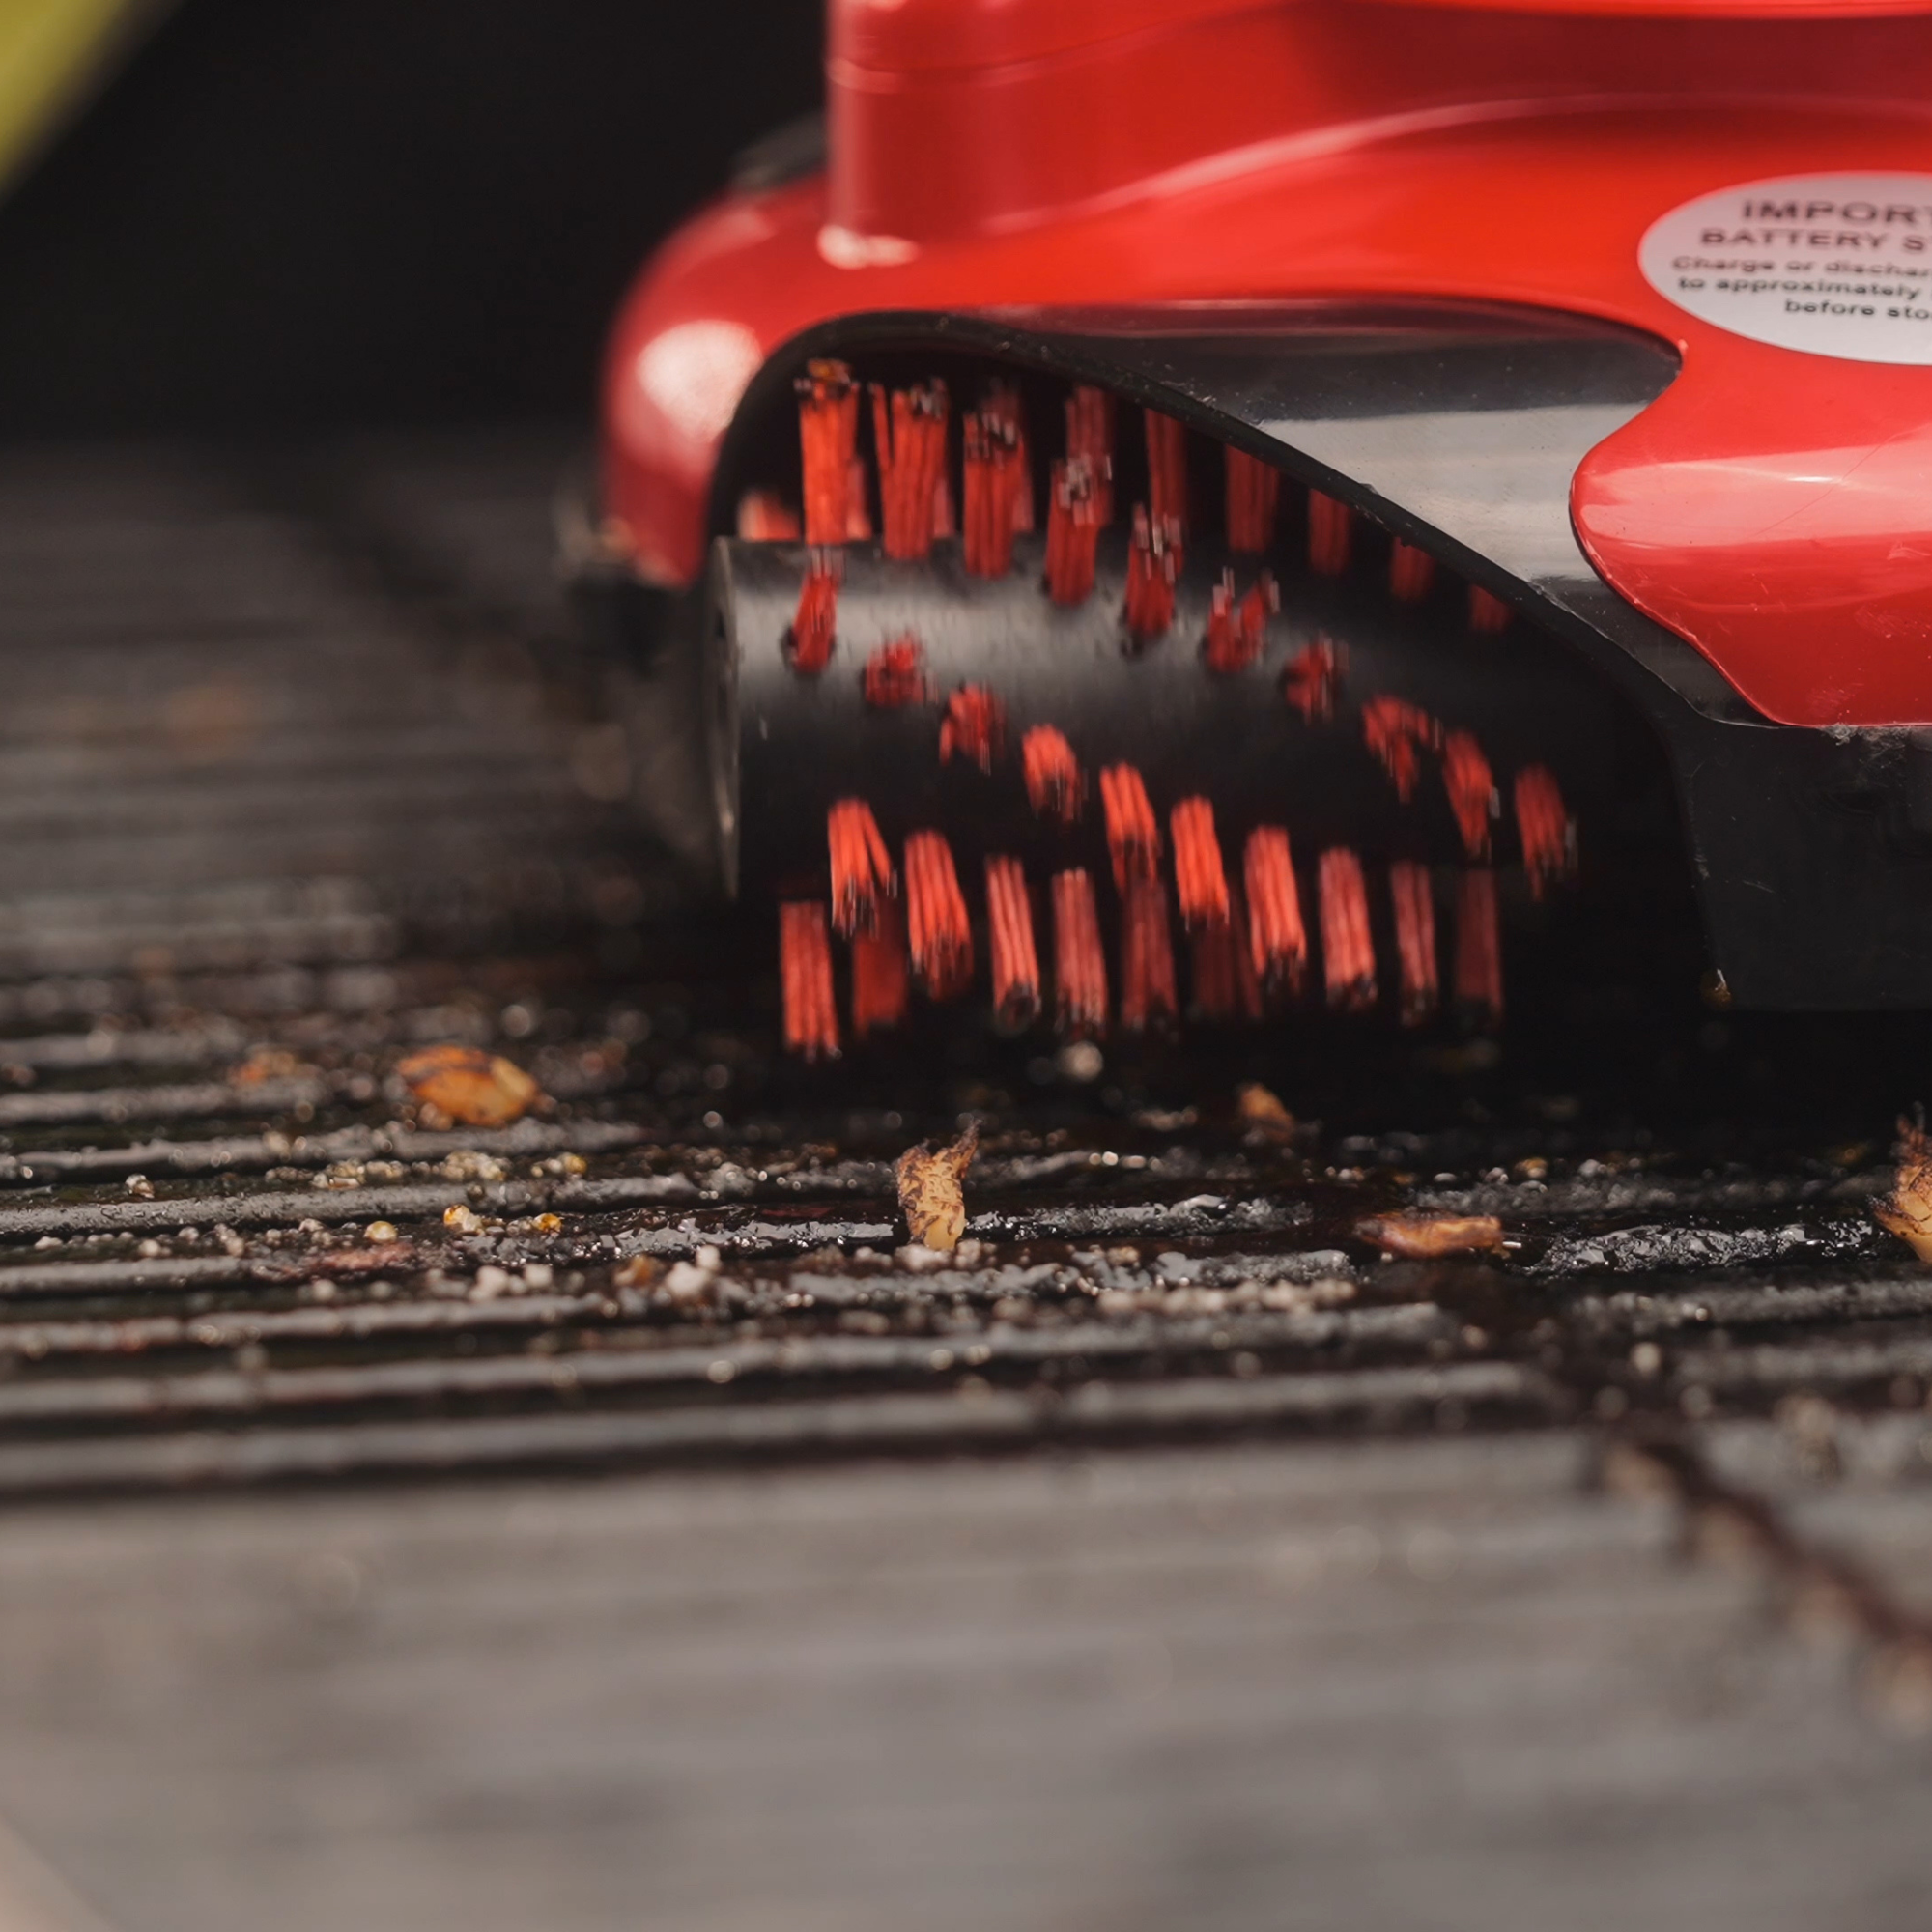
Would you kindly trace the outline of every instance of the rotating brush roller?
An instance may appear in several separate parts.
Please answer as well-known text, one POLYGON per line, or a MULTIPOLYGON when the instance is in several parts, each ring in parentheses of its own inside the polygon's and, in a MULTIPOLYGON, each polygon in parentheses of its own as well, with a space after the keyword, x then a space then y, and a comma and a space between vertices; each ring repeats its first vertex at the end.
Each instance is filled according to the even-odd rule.
POLYGON ((1913 6, 1720 0, 1471 9, 1356 0, 1139 0, 1129 23, 1072 0, 832 0, 827 121, 751 156, 731 193, 666 247, 619 317, 607 384, 604 501, 582 588, 639 684, 639 803, 717 893, 771 908, 790 1049, 816 1059, 901 1024, 915 1002, 973 1004, 1000 1029, 1093 1034, 1265 1019, 1295 1006, 1499 1025, 1516 913, 1580 892, 1634 821, 1676 823, 1702 909, 1714 998, 1774 1008, 1932 1005, 1932 175, 1919 174, 1932 27, 1913 6))

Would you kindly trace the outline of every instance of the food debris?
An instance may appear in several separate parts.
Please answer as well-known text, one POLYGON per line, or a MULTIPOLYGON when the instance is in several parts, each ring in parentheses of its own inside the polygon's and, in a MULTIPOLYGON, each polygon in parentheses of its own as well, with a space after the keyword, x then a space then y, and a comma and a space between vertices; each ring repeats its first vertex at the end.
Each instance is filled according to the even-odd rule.
POLYGON ((124 1181, 125 1190, 131 1197, 144 1200, 153 1200, 156 1196, 156 1191, 152 1182, 145 1174, 136 1173, 127 1176, 124 1181))
POLYGON ((979 1123, 973 1122, 959 1139, 935 1151, 928 1143, 909 1150, 896 1162, 895 1175, 899 1199, 915 1245, 947 1254, 956 1248, 964 1233, 966 1219, 962 1181, 973 1161, 979 1145, 979 1123))
POLYGON ((264 1046, 253 1051, 248 1058, 233 1069, 229 1077, 232 1085, 245 1087, 296 1079, 309 1071, 297 1055, 287 1050, 264 1046))
POLYGON ((510 1061, 475 1048, 444 1044, 412 1054, 400 1062, 397 1069, 423 1112, 423 1125, 432 1126, 431 1113, 440 1118, 436 1123, 497 1128, 514 1122, 544 1097, 535 1080, 510 1061))
POLYGON ((1399 1213, 1361 1221, 1354 1228, 1356 1237, 1382 1249, 1385 1253, 1410 1259, 1427 1259, 1451 1254, 1480 1251, 1500 1251, 1504 1245, 1501 1222, 1494 1216, 1467 1216, 1417 1213, 1399 1213))
POLYGON ((504 1163, 496 1157, 475 1150, 461 1149, 451 1151, 439 1165, 438 1172, 446 1179, 460 1181, 499 1182, 507 1178, 507 1169, 504 1163))
POLYGON ((398 1242, 400 1238, 399 1232, 394 1224, 385 1220, 371 1221, 365 1232, 365 1238, 370 1245, 386 1245, 398 1242))
POLYGON ((470 1235, 481 1231, 484 1225, 482 1218, 466 1205, 456 1204, 444 1209, 443 1224, 454 1233, 460 1235, 470 1235))
POLYGON ((648 1288, 660 1273, 660 1264, 649 1255, 640 1254, 626 1260, 615 1270, 612 1277, 614 1285, 625 1288, 648 1288))
POLYGON ((1918 1121, 1902 1118, 1898 1122, 1899 1140, 1895 1151, 1897 1173, 1893 1190, 1873 1203, 1871 1212, 1880 1226, 1905 1239, 1920 1261, 1932 1261, 1932 1139, 1928 1139, 1921 1116, 1918 1121))
POLYGON ((1236 1090, 1236 1109, 1239 1119, 1250 1131, 1264 1139, 1285 1145, 1293 1141, 1297 1124, 1293 1115, 1271 1090, 1258 1082, 1246 1082, 1236 1090))

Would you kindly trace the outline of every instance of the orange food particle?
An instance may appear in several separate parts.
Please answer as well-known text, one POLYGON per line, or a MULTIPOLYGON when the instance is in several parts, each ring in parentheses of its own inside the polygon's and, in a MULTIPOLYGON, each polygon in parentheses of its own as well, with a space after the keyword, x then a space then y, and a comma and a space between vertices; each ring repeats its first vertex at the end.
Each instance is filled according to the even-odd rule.
POLYGON ((1871 1210, 1879 1225, 1907 1241, 1919 1261, 1932 1261, 1932 1148, 1921 1122, 1901 1118, 1897 1123, 1899 1139, 1895 1151, 1897 1169, 1892 1190, 1873 1203, 1871 1210))
POLYGON ((1502 1250, 1504 1243, 1502 1226, 1495 1217, 1416 1213, 1399 1213, 1359 1221, 1354 1230, 1356 1237, 1380 1248, 1383 1252, 1408 1259, 1430 1259, 1451 1254, 1502 1250))
POLYGON ((980 1129, 975 1122, 956 1142, 935 1149, 928 1144, 906 1151, 895 1165, 895 1182, 912 1243, 941 1252, 952 1252, 961 1239, 967 1226, 962 1184, 976 1154, 980 1129))
POLYGON ((470 1046, 440 1045, 408 1055, 396 1067, 418 1105, 435 1110, 455 1124, 483 1127, 506 1126, 545 1098, 535 1080, 512 1062, 470 1046))

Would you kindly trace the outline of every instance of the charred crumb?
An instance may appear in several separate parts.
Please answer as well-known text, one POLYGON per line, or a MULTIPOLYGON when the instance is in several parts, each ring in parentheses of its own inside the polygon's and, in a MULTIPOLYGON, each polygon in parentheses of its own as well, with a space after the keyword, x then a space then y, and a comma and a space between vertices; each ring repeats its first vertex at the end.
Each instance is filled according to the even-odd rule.
POLYGON ((1928 1140, 1921 1110, 1916 1118, 1899 1120, 1895 1179, 1889 1191, 1872 1203, 1871 1214, 1882 1228, 1905 1240, 1920 1261, 1932 1260, 1932 1140, 1928 1140))

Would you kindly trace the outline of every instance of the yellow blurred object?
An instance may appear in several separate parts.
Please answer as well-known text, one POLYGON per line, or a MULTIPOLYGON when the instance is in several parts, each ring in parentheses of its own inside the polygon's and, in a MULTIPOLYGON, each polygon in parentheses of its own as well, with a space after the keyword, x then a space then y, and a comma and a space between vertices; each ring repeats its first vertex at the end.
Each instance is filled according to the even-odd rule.
POLYGON ((7 184, 64 117, 83 99, 103 71, 164 10, 168 0, 0 0, 0 186, 7 184))

